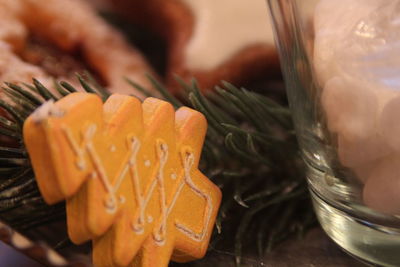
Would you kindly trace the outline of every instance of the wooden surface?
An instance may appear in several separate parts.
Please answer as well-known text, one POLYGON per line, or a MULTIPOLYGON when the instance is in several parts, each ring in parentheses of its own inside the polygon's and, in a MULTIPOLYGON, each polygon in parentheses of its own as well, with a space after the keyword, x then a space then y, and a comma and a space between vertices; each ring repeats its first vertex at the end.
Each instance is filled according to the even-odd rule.
MULTIPOLYGON (((308 232, 303 240, 289 240, 283 243, 261 261, 255 258, 247 257, 244 258, 244 266, 247 267, 334 267, 361 267, 365 266, 343 252, 330 240, 320 228, 315 228, 308 232)), ((4 244, 0 242, 0 267, 43 267, 43 266, 31 260, 22 254, 16 251, 4 244)), ((195 267, 211 266, 214 267, 234 267, 233 256, 223 252, 212 252, 205 259, 195 262, 176 266, 195 267)))
MULTIPOLYGON (((304 239, 300 240, 289 240, 283 243, 279 246, 271 253, 265 256, 261 261, 253 258, 245 258, 243 267, 329 267, 364 267, 367 266, 357 261, 345 253, 332 241, 325 234, 320 228, 315 228, 308 232, 304 239)), ((235 265, 232 260, 232 256, 221 253, 214 253, 203 260, 191 264, 186 266, 195 267, 209 266, 218 267, 234 267, 235 265)))

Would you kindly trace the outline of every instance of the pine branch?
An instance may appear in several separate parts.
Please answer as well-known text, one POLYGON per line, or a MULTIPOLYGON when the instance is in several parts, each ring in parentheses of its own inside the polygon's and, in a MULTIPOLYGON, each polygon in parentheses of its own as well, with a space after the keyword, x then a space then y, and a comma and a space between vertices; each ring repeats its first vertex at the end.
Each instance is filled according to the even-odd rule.
MULTIPOLYGON (((223 199, 211 248, 233 251, 236 256, 236 264, 240 265, 243 248, 257 246, 260 256, 290 235, 299 236, 315 222, 303 175, 303 164, 299 157, 297 144, 289 110, 263 95, 237 88, 231 84, 225 83, 207 96, 203 95, 195 82, 187 84, 178 79, 186 93, 181 99, 174 97, 160 82, 148 77, 163 98, 177 107, 187 105, 203 113, 207 118, 209 125, 200 167, 203 172, 223 189, 223 199)), ((65 219, 63 204, 49 208, 40 196, 22 139, 22 125, 27 116, 44 101, 51 99, 55 100, 78 90, 66 82, 54 84, 59 96, 53 94, 38 81, 34 80, 32 85, 5 84, 3 91, 9 101, 0 100, 0 106, 8 113, 0 117, 0 201, 1 219, 18 229, 22 230, 45 225, 47 221, 65 219)), ((78 77, 84 91, 97 94, 106 100, 109 94, 100 86, 94 83, 88 74, 78 77)), ((132 86, 149 95, 147 90, 128 80, 132 86)))

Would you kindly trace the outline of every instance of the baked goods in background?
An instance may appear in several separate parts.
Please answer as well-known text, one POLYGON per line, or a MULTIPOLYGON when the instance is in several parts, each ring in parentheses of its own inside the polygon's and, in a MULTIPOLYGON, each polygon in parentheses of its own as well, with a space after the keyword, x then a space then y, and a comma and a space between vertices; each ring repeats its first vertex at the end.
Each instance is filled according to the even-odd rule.
POLYGON ((145 76, 146 73, 155 75, 153 71, 139 51, 126 41, 124 36, 105 22, 85 0, 2 0, 0 4, 0 81, 15 82, 15 83, 30 82, 34 76, 47 86, 52 87, 54 79, 66 80, 75 83, 74 73, 87 69, 96 75, 99 81, 111 92, 141 95, 124 81, 124 76, 147 88, 152 88, 145 76))
POLYGON ((108 0, 114 4, 116 11, 129 20, 143 25, 160 34, 167 42, 167 67, 166 82, 171 91, 176 91, 178 87, 175 78, 175 74, 186 81, 196 78, 203 90, 211 89, 223 79, 237 85, 245 84, 271 73, 278 73, 278 57, 274 45, 272 29, 269 21, 267 8, 265 0, 251 0, 247 1, 239 0, 205 0, 201 1, 195 0, 149 0, 145 1, 135 0, 108 0))

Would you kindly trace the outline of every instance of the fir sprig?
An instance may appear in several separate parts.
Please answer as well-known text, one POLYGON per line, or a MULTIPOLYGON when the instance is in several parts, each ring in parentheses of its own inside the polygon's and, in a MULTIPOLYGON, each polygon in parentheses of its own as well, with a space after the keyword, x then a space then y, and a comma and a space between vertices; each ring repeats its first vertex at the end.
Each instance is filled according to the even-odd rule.
MULTIPOLYGON (((225 83, 207 96, 203 95, 195 82, 188 84, 180 81, 185 93, 179 99, 170 94, 164 86, 153 78, 149 77, 153 85, 164 99, 170 102, 177 108, 183 105, 189 106, 203 113, 207 118, 209 126, 201 160, 201 170, 216 183, 220 186, 223 192, 223 201, 217 220, 217 230, 214 236, 211 249, 230 251, 236 256, 236 263, 240 265, 243 248, 256 246, 260 256, 291 234, 301 235, 314 221, 300 159, 289 110, 263 95, 238 88, 229 83, 225 83)), ((46 100, 55 100, 78 90, 66 82, 54 84, 59 96, 52 93, 38 81, 34 80, 32 85, 5 84, 3 91, 8 101, 0 100, 0 106, 7 112, 0 117, 0 202, 1 219, 18 229, 23 230, 44 225, 49 221, 64 219, 64 205, 60 204, 49 208, 40 196, 23 142, 22 135, 23 122, 31 112, 46 100)), ((100 95, 105 100, 109 94, 87 75, 78 78, 84 91, 100 95)), ((127 80, 132 86, 148 95, 148 91, 132 81, 127 80)))

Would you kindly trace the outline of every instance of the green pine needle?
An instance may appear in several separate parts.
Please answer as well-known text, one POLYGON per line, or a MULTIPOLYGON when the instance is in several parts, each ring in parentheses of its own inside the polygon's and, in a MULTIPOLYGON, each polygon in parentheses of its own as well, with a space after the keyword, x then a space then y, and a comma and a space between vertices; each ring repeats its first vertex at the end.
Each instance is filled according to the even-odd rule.
MULTIPOLYGON (((299 149, 296 140, 289 110, 265 96, 239 88, 225 82, 213 92, 203 95, 194 80, 190 85, 177 78, 186 94, 181 98, 175 98, 160 82, 149 76, 152 85, 165 100, 170 102, 176 108, 185 105, 193 108, 206 115, 209 125, 200 165, 201 170, 223 190, 223 201, 218 215, 211 249, 230 251, 234 253, 237 266, 241 265, 241 256, 246 248, 254 248, 261 255, 289 236, 301 236, 315 221, 307 191, 307 187, 303 174, 303 165, 298 154, 299 149)), ((39 193, 22 139, 22 124, 31 112, 47 100, 56 100, 78 90, 66 82, 55 83, 55 88, 60 96, 55 95, 38 81, 33 79, 33 85, 26 84, 22 86, 6 83, 3 89, 8 101, 0 100, 0 106, 8 113, 0 116, 0 218, 19 230, 27 231, 58 220, 65 220, 65 208, 63 203, 50 207, 46 205, 39 193)), ((97 94, 105 101, 110 95, 86 72, 83 76, 78 75, 78 79, 84 91, 97 94)), ((148 90, 127 79, 128 83, 147 96, 151 96, 148 90)), ((60 239, 57 243, 69 243, 60 239)))

